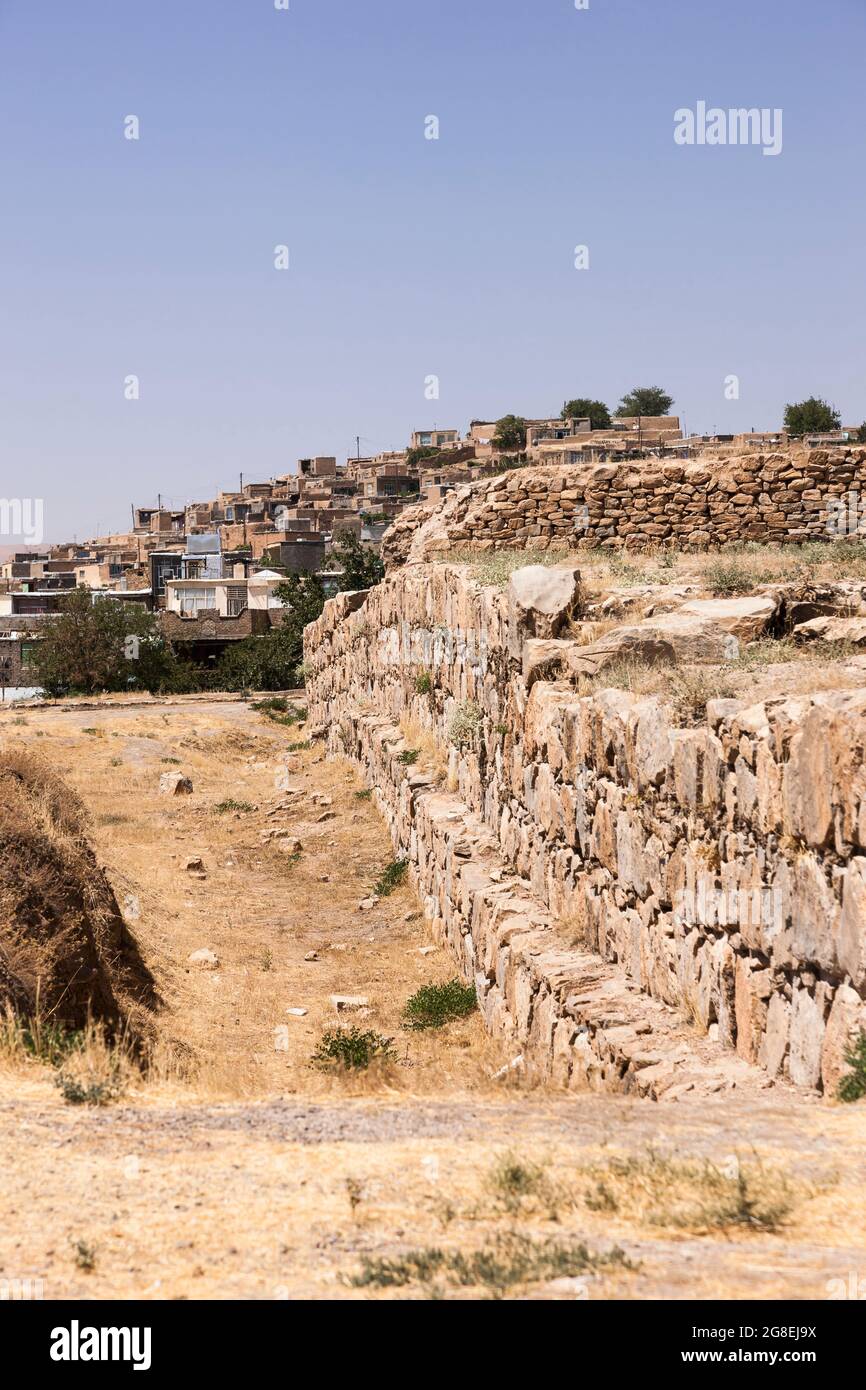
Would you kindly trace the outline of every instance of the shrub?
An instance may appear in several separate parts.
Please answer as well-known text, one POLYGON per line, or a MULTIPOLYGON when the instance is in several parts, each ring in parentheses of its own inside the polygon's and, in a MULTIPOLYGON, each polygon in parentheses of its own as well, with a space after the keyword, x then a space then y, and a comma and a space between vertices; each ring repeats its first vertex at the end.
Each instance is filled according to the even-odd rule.
POLYGON ((417 694, 428 694, 432 691, 433 685, 432 677, 428 671, 421 671, 417 676, 415 680, 415 689, 417 694))
POLYGON ((758 584, 762 583, 765 577, 763 572, 735 558, 714 560, 706 569, 706 583, 714 595, 723 596, 749 593, 758 584))
POLYGON ((534 1204, 541 1204, 548 1207, 554 1215, 559 1195, 541 1165, 526 1161, 510 1153, 502 1156, 494 1165, 487 1177, 486 1185, 507 1211, 513 1215, 518 1214, 527 1198, 534 1204))
POLYGON ((866 1095, 866 1032, 861 1032, 859 1039, 845 1052, 845 1061, 852 1070, 842 1079, 837 1091, 838 1098, 844 1102, 852 1102, 860 1099, 866 1095))
POLYGON ((236 812, 252 812, 256 809, 253 804, 228 798, 215 805, 214 809, 216 813, 221 814, 236 812))
POLYGON ((468 1016, 477 1008, 477 997, 474 985, 466 985, 457 977, 446 983, 423 986, 410 997, 404 1009, 404 1027, 417 1031, 429 1028, 438 1028, 451 1021, 468 1016))
POLYGON ((697 1231, 736 1229, 770 1232, 780 1229, 793 1208, 795 1194, 784 1174, 764 1169, 759 1163, 747 1168, 738 1164, 732 1173, 708 1161, 669 1158, 650 1150, 646 1156, 612 1157, 604 1167, 588 1168, 585 1175, 595 1181, 583 1201, 591 1210, 611 1212, 648 1221, 650 1225, 697 1231))
POLYGON ((330 1067, 347 1071, 366 1070, 374 1060, 389 1061, 396 1060, 396 1053, 392 1045, 393 1039, 371 1030, 365 1032, 355 1026, 349 1029, 331 1029, 324 1032, 311 1059, 314 1065, 325 1068, 330 1067))
POLYGON ((429 1283, 440 1276, 450 1285, 458 1287, 482 1286, 496 1299, 516 1285, 561 1277, 573 1277, 607 1267, 634 1268, 621 1249, 615 1247, 608 1252, 592 1253, 582 1241, 539 1240, 513 1232, 498 1234, 482 1248, 468 1253, 431 1247, 414 1250, 393 1259, 363 1256, 361 1272, 348 1281, 355 1287, 399 1287, 414 1283, 429 1283))
POLYGON ((73 1242, 73 1256, 76 1266, 84 1272, 92 1272, 96 1264, 96 1247, 82 1239, 73 1242))
POLYGON ((44 1019, 36 1015, 28 1018, 19 1017, 8 1004, 5 1011, 0 1017, 0 1055, 14 1056, 24 1054, 52 1066, 58 1066, 68 1054, 80 1045, 82 1037, 81 1031, 67 1029, 62 1024, 44 1019))
POLYGON ((388 896, 404 883, 408 870, 408 862, 404 859, 398 859, 391 862, 381 873, 374 887, 375 894, 380 897, 388 896))
POLYGON ((86 1080, 71 1074, 62 1068, 56 1076, 55 1081, 66 1101, 71 1104, 104 1105, 118 1098, 122 1091, 123 1087, 119 1077, 86 1080))
POLYGON ((306 722, 308 712, 306 708, 293 706, 285 697, 268 697, 251 703, 250 707, 275 723, 290 727, 295 724, 306 722))
POLYGON ((482 727, 483 717, 480 708, 474 702, 468 701, 456 706, 451 714, 448 725, 448 736, 449 742, 458 747, 464 744, 468 744, 474 747, 478 741, 482 727))
POLYGON ((401 764, 407 766, 415 765, 420 755, 419 750, 411 749, 407 749, 399 754, 397 760, 401 764))
POLYGON ((698 726, 705 721, 708 700, 733 698, 736 694, 734 686, 722 676, 712 670, 675 668, 668 676, 669 689, 665 696, 671 703, 674 715, 684 726, 698 726))
POLYGON ((289 703, 286 697, 269 697, 256 701, 251 702, 251 708, 258 711, 266 713, 277 712, 286 712, 289 708, 289 703))
POLYGON ((94 597, 85 589, 76 589, 60 596, 57 612, 44 620, 33 655, 33 680, 53 698, 75 692, 90 694, 99 691, 119 691, 134 688, 155 692, 172 688, 181 675, 179 663, 172 649, 162 636, 157 615, 146 611, 138 603, 123 603, 103 597, 94 597))

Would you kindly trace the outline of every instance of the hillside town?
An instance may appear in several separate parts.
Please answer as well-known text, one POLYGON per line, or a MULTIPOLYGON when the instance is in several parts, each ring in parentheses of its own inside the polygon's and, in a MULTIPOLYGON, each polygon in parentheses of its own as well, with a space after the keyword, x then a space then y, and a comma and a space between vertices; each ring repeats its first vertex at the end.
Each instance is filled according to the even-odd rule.
MULTIPOLYGON (((30 668, 43 625, 64 608, 64 601, 73 590, 156 613, 164 639, 199 667, 214 663, 231 644, 266 633, 282 622, 284 602, 277 591, 288 575, 315 576, 327 597, 341 587, 342 572, 335 546, 346 537, 369 552, 377 552, 387 530, 411 507, 435 508, 454 489, 520 466, 617 463, 640 458, 676 461, 786 448, 792 441, 787 431, 685 435, 677 415, 606 415, 600 428, 590 416, 570 415, 568 402, 558 418, 532 418, 510 415, 496 421, 472 420, 467 432, 434 426, 414 431, 405 448, 339 461, 328 454, 298 459, 295 470, 257 481, 240 474, 237 488, 174 510, 158 494, 153 504, 132 504, 130 529, 88 539, 13 550, 0 565, 0 683, 3 699, 30 696, 37 690, 30 668)), ((859 439, 857 426, 802 433, 795 442, 807 448, 845 445, 859 439)))

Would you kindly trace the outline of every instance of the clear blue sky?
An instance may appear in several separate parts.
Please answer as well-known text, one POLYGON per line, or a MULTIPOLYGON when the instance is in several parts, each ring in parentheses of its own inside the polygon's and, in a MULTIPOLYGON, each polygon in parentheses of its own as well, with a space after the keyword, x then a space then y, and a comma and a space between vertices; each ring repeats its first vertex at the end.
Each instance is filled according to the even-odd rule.
POLYGON ((866 417, 863 163, 865 0, 595 0, 582 12, 569 0, 292 0, 288 13, 254 0, 0 0, 0 309, 0 496, 43 496, 48 539, 125 526, 132 500, 205 498, 218 487, 286 470, 307 453, 346 454, 360 433, 365 452, 404 445, 412 428, 465 427, 472 416, 557 413, 566 395, 592 395, 613 404, 634 384, 665 385, 690 429, 776 427, 786 400, 813 393, 831 398, 848 422, 866 417), (674 110, 697 104, 783 108, 784 146, 775 159, 752 147, 679 147, 673 142, 674 110), (290 270, 273 269, 274 245, 290 246, 290 270), (590 246, 590 270, 573 269, 574 245, 590 246), (140 118, 140 141, 123 138, 124 116, 140 118), (726 375, 740 376, 740 400, 724 400, 726 375), (424 400, 425 376, 440 377, 440 400, 424 400), (140 400, 123 399, 127 375, 140 377, 140 400), (440 118, 440 140, 424 140, 424 118, 440 118))

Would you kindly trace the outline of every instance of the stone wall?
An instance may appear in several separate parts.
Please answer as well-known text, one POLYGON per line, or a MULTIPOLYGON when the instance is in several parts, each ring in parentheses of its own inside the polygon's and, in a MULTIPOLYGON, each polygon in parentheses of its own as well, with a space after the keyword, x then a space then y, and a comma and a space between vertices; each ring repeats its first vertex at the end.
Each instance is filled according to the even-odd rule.
POLYGON ((686 1090, 775 1081, 833 1091, 844 1071, 843 1053, 866 1021, 866 692, 823 692, 749 706, 745 701, 711 700, 702 727, 678 728, 663 700, 613 688, 582 696, 570 681, 539 679, 538 647, 573 645, 560 635, 580 593, 574 567, 518 570, 506 591, 482 587, 458 566, 418 564, 398 570, 368 594, 340 594, 305 632, 310 714, 332 749, 357 761, 387 818, 397 851, 407 857, 435 932, 476 985, 488 1028, 512 1042, 527 1064, 568 1084, 632 1087, 653 1096, 675 1097, 686 1090))
POLYGON ((828 518, 834 502, 853 493, 866 500, 866 449, 798 450, 692 462, 642 461, 623 463, 525 467, 455 489, 434 513, 420 506, 402 515, 383 539, 383 554, 388 570, 406 562, 422 562, 455 547, 573 549, 602 545, 638 549, 667 543, 683 550, 700 550, 749 541, 777 544, 829 539, 828 518))

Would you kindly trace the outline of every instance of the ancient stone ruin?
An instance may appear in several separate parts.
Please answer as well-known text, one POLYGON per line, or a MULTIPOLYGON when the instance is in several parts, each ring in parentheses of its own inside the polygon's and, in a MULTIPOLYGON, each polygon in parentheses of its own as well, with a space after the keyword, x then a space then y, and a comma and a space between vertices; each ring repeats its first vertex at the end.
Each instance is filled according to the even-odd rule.
MULTIPOLYGON (((649 615, 610 621, 600 638, 586 614, 616 611, 616 595, 591 605, 583 591, 579 560, 515 569, 505 587, 481 583, 469 564, 427 563, 427 542, 470 516, 483 538, 489 498, 515 492, 514 475, 467 490, 417 527, 411 551, 423 559, 398 568, 370 592, 339 595, 306 634, 310 716, 327 734, 328 748, 360 765, 417 884, 436 937, 449 946, 466 979, 475 979, 487 1026, 512 1044, 523 1065, 575 1087, 617 1087, 665 1099, 687 1091, 776 1082, 833 1092, 845 1068, 844 1051, 866 1025, 866 690, 857 689, 858 656, 837 688, 687 702, 662 687, 650 694, 605 681, 627 658, 681 680, 725 669, 753 641, 814 620, 814 611, 851 613, 851 584, 823 606, 802 600, 802 585, 767 585, 757 594, 730 598, 690 597, 689 586, 655 592, 649 615)), ((519 492, 535 492, 539 473, 523 469, 519 492)), ((553 490, 543 506, 564 511, 563 492, 553 490)))

